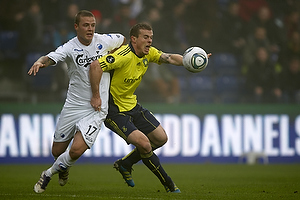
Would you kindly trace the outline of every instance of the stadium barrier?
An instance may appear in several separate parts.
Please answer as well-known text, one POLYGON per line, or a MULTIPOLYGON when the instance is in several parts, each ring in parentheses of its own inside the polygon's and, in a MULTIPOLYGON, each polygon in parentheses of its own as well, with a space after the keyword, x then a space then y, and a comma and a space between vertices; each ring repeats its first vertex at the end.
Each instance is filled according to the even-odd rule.
MULTIPOLYGON (((215 163, 296 163, 300 162, 300 105, 275 104, 271 105, 223 105, 219 104, 191 105, 184 104, 178 105, 154 104, 142 104, 155 114, 168 134, 169 141, 161 148, 155 151, 163 162, 184 163, 202 163, 206 162, 215 163)), ((53 134, 62 104, 0 104, 0 164, 23 163, 52 163, 51 148, 53 134)), ((93 147, 84 154, 78 162, 110 163, 130 152, 133 147, 125 143, 120 137, 103 127, 93 147)))

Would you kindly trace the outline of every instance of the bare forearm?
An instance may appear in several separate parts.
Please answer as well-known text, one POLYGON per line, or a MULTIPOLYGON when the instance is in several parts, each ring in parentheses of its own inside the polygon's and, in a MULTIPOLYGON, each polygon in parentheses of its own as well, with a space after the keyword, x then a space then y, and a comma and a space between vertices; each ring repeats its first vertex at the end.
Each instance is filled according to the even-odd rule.
POLYGON ((99 86, 103 72, 98 60, 91 62, 89 73, 91 87, 92 93, 91 101, 90 103, 93 108, 97 111, 100 111, 101 107, 101 100, 99 90, 99 86))
POLYGON ((89 77, 90 75, 90 81, 93 97, 98 97, 100 96, 99 91, 99 86, 103 72, 102 68, 101 68, 99 63, 96 59, 90 66, 89 77))
POLYGON ((47 67, 48 66, 56 64, 55 63, 53 60, 46 56, 43 56, 39 58, 36 62, 40 62, 40 63, 44 64, 43 67, 47 67))
POLYGON ((182 60, 182 55, 177 54, 173 54, 163 53, 160 58, 160 62, 165 63, 173 64, 174 65, 181 66, 183 65, 182 60))

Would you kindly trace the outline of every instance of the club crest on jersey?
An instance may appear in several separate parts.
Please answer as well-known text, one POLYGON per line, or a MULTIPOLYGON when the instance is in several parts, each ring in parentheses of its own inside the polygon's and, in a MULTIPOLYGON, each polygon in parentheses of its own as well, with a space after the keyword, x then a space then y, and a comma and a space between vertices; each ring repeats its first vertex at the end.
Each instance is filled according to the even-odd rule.
POLYGON ((110 55, 106 57, 106 61, 109 63, 114 63, 115 59, 113 56, 110 55))
POLYGON ((101 50, 103 47, 103 45, 101 44, 97 44, 97 49, 101 50))
POLYGON ((145 58, 143 61, 144 66, 147 67, 148 67, 148 60, 145 58))

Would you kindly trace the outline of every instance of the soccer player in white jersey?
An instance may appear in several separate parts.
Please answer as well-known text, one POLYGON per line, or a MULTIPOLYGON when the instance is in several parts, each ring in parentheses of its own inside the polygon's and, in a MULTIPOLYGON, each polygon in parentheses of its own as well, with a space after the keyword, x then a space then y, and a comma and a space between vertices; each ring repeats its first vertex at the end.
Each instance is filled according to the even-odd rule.
POLYGON ((100 130, 102 124, 105 119, 108 112, 108 96, 110 80, 110 73, 103 73, 97 94, 100 98, 101 103, 96 110, 91 106, 90 101, 92 94, 89 78, 89 71, 90 63, 125 44, 125 37, 120 34, 99 34, 95 33, 95 27, 96 21, 94 16, 90 11, 82 10, 75 17, 74 27, 78 35, 47 55, 40 58, 35 62, 28 72, 29 75, 36 75, 40 69, 50 65, 54 65, 59 62, 66 62, 68 67, 69 85, 66 99, 58 121, 54 135, 52 150, 55 161, 50 168, 42 172, 39 180, 34 186, 35 193, 41 193, 45 191, 46 187, 54 174, 59 174, 59 184, 63 186, 67 183, 68 179, 69 169, 76 161, 87 149, 91 148, 100 130), (73 138, 73 143, 68 151, 67 148, 73 138))

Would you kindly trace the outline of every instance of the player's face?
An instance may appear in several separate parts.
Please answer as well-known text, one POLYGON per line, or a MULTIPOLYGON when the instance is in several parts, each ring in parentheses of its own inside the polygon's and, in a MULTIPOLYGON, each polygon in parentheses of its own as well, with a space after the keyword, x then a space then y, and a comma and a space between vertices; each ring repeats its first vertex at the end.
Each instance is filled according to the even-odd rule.
POLYGON ((81 17, 80 20, 79 25, 75 24, 75 29, 77 33, 77 36, 80 42, 85 45, 89 45, 90 44, 92 40, 94 35, 96 22, 94 17, 81 17))
POLYGON ((150 30, 141 29, 140 32, 139 36, 136 38, 135 36, 132 42, 135 44, 135 50, 137 55, 142 57, 143 56, 149 54, 149 50, 152 43, 153 36, 153 32, 154 31, 150 30))

